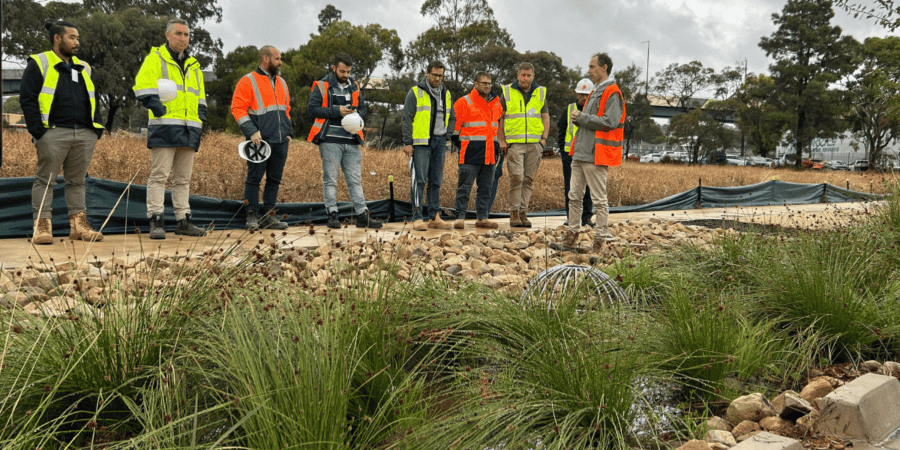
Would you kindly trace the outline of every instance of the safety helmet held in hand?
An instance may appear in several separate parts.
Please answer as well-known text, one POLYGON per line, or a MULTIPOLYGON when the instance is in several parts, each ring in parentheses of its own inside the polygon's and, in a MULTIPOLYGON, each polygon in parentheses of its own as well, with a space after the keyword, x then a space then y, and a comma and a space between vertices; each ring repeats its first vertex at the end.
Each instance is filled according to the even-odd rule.
POLYGON ((364 121, 358 113, 354 112, 343 117, 341 125, 347 132, 351 134, 355 134, 364 128, 364 121))
POLYGON ((575 88, 575 92, 581 94, 590 94, 593 89, 594 85, 592 81, 588 78, 584 78, 577 83, 575 88))
POLYGON ((167 102, 175 99, 177 95, 178 91, 177 84, 173 80, 165 79, 158 79, 157 82, 160 100, 163 102, 167 102))
POLYGON ((252 163, 260 163, 265 161, 271 156, 271 147, 264 141, 260 141, 259 145, 253 144, 253 142, 248 140, 239 144, 238 151, 240 157, 252 163))

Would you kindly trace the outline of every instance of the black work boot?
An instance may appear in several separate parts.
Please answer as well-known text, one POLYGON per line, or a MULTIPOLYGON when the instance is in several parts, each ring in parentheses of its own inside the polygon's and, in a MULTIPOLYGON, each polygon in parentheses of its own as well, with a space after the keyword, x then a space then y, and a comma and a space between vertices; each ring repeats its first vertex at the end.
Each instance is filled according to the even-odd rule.
POLYGON ((340 229, 341 227, 341 223, 338 217, 337 212, 331 212, 330 211, 328 220, 327 225, 328 228, 336 229, 340 229))
POLYGON ((290 226, 288 224, 280 221, 272 214, 267 214, 260 220, 258 225, 260 229, 268 229, 283 230, 288 228, 290 226))
POLYGON ((371 217, 370 213, 368 210, 363 213, 356 216, 356 228, 370 228, 374 229, 383 228, 383 223, 371 217))
POLYGON ((252 210, 248 210, 246 217, 246 229, 255 231, 259 229, 259 226, 257 212, 252 210))
POLYGON ((191 214, 186 214, 185 218, 178 221, 175 233, 176 235, 197 236, 195 237, 205 236, 206 232, 203 228, 198 227, 191 222, 191 214))
POLYGON ((161 214, 153 214, 149 220, 150 224, 150 231, 149 235, 150 239, 165 239, 166 237, 165 227, 163 217, 161 214))

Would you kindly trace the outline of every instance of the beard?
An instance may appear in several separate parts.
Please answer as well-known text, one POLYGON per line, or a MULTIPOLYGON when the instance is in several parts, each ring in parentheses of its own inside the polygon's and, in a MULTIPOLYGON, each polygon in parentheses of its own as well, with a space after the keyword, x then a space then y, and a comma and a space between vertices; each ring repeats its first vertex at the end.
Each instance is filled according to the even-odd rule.
POLYGON ((266 69, 266 71, 270 74, 274 76, 280 76, 280 72, 281 68, 280 66, 275 66, 269 65, 266 69))
POLYGON ((59 49, 60 54, 68 58, 70 58, 76 54, 78 49, 78 47, 68 47, 60 44, 59 49))

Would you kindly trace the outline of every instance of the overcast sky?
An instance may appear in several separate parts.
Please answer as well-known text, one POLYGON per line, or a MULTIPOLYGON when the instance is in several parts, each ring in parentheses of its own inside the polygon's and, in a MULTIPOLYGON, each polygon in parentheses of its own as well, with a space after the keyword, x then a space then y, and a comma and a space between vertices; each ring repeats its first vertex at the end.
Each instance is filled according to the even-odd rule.
MULTIPOLYGON (((498 24, 509 32, 519 52, 544 50, 558 54, 566 66, 586 68, 591 54, 604 50, 613 58, 615 72, 633 62, 646 71, 648 43, 641 43, 649 40, 649 77, 672 63, 684 63, 697 60, 717 71, 745 60, 751 73, 766 73, 771 61, 758 46, 761 37, 770 35, 775 29, 771 16, 781 12, 786 0, 624 0, 605 2, 594 0, 552 1, 490 0, 498 24)), ((342 11, 342 18, 353 24, 377 23, 398 32, 404 48, 421 33, 434 25, 431 18, 419 14, 423 0, 387 0, 362 2, 358 0, 258 0, 249 7, 246 0, 218 0, 224 12, 222 23, 208 23, 206 28, 223 42, 226 53, 242 45, 273 45, 283 51, 297 48, 317 32, 319 12, 329 3, 342 11)), ((842 10, 836 10, 832 22, 860 41, 867 37, 888 35, 887 30, 870 20, 853 18, 842 10)), ((378 69, 374 76, 383 76, 388 69, 378 69)))

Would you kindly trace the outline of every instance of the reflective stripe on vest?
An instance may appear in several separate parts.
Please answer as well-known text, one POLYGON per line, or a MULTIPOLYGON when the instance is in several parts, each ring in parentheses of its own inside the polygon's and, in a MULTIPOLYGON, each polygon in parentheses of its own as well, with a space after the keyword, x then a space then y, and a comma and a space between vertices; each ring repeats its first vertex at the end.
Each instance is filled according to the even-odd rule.
MULTIPOLYGON (((37 64, 44 80, 38 99, 42 122, 45 128, 51 128, 49 122, 50 112, 55 94, 59 78, 59 72, 56 70, 49 70, 64 61, 52 51, 48 51, 39 54, 35 54, 30 56, 37 64)), ((94 128, 99 129, 105 129, 102 125, 93 121, 95 116, 96 106, 95 88, 91 78, 91 67, 86 63, 80 61, 76 56, 71 57, 73 63, 85 67, 81 75, 84 77, 85 85, 89 98, 91 108, 89 120, 94 128)))
MULTIPOLYGON (((417 102, 416 111, 412 125, 412 131, 413 145, 428 145, 431 135, 432 130, 431 117, 432 107, 430 94, 416 85, 411 89, 415 93, 417 102)), ((448 110, 451 106, 451 96, 449 91, 445 91, 444 114, 444 124, 445 130, 449 125, 449 114, 448 110)))
MULTIPOLYGON (((311 91, 315 90, 318 87, 322 95, 322 108, 329 107, 328 94, 328 81, 316 80, 311 87, 311 91)), ((313 142, 316 136, 323 130, 326 119, 324 118, 316 118, 308 136, 308 141, 313 142)), ((354 81, 357 89, 351 93, 351 105, 358 108, 359 102, 359 85, 354 81)), ((359 130, 356 134, 362 142, 364 139, 363 131, 359 130)))
MULTIPOLYGON (((608 131, 595 131, 594 144, 595 165, 600 165, 612 167, 621 165, 622 159, 622 151, 624 136, 624 125, 626 118, 626 112, 623 94, 614 82, 605 88, 600 103, 597 114, 601 118, 605 112, 607 100, 613 95, 618 95, 622 102, 622 115, 619 123, 617 127, 608 131)), ((571 155, 574 151, 574 138, 570 150, 571 155)), ((593 94, 593 90, 589 96, 593 94)))
POLYGON ((568 148, 573 140, 578 128, 574 123, 572 119, 572 114, 577 108, 576 102, 568 105, 567 112, 567 129, 565 137, 565 147, 568 148))
POLYGON ((504 118, 504 128, 506 143, 526 143, 530 137, 535 143, 543 136, 544 128, 541 111, 544 106, 546 98, 546 88, 542 86, 537 87, 531 96, 526 106, 522 92, 516 89, 511 85, 503 85, 503 93, 506 104, 506 114, 504 118))

